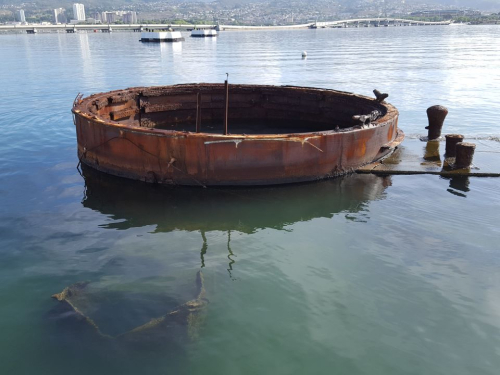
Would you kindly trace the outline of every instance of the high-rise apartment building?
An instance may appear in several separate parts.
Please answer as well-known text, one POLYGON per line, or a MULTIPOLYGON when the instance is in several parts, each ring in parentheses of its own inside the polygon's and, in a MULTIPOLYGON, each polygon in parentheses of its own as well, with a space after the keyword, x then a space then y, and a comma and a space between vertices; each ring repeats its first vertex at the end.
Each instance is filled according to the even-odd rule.
POLYGON ((102 15, 102 22, 105 23, 109 23, 107 24, 113 23, 117 20, 117 16, 116 12, 103 12, 102 15))
POLYGON ((137 24, 137 13, 134 11, 130 11, 123 14, 122 18, 124 24, 137 24))
POLYGON ((25 13, 24 10, 19 10, 18 13, 18 19, 21 23, 25 23, 26 21, 25 17, 25 13))
POLYGON ((85 21, 86 19, 84 5, 79 3, 74 3, 73 6, 73 14, 74 20, 81 21, 85 21))
POLYGON ((96 22, 100 22, 102 21, 102 17, 100 12, 94 12, 90 14, 90 17, 94 19, 96 22))
POLYGON ((54 23, 57 24, 63 23, 67 23, 67 17, 64 8, 56 8, 58 9, 54 9, 54 23))

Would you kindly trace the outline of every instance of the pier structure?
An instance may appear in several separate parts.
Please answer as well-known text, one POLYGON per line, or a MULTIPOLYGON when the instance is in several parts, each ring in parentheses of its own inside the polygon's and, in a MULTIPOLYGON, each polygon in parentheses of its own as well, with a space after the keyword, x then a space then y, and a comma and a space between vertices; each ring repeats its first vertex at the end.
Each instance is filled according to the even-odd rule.
POLYGON ((405 175, 424 174, 439 175, 446 178, 467 178, 471 176, 482 177, 500 177, 500 145, 497 139, 481 139, 470 136, 471 140, 477 139, 478 143, 463 142, 468 138, 460 134, 447 134, 442 138, 441 133, 445 119, 448 113, 448 109, 440 105, 435 105, 427 109, 429 124, 426 128, 429 136, 418 139, 408 139, 390 155, 374 162, 364 165, 356 170, 357 173, 384 175, 382 176, 403 174, 405 175), (445 139, 445 148, 440 146, 445 139))
POLYGON ((401 26, 429 26, 450 25, 451 21, 439 22, 429 22, 390 18, 368 18, 364 19, 357 19, 341 20, 325 22, 316 22, 304 24, 276 26, 242 26, 211 24, 203 25, 181 24, 86 24, 67 24, 45 25, 40 24, 6 25, 0 25, 0 31, 9 32, 18 31, 33 34, 46 31, 65 31, 69 33, 74 33, 78 31, 99 31, 103 32, 120 31, 135 31, 140 32, 145 28, 173 28, 178 31, 190 31, 195 28, 204 29, 231 30, 263 30, 296 29, 338 28, 359 27, 378 27, 401 26))
POLYGON ((456 154, 451 155, 445 151, 445 143, 443 139, 428 141, 412 138, 407 139, 389 156, 382 160, 367 164, 357 169, 355 173, 366 174, 372 174, 384 176, 391 175, 439 175, 445 177, 500 177, 500 143, 492 139, 476 139, 472 136, 469 142, 462 142, 454 144, 456 154))

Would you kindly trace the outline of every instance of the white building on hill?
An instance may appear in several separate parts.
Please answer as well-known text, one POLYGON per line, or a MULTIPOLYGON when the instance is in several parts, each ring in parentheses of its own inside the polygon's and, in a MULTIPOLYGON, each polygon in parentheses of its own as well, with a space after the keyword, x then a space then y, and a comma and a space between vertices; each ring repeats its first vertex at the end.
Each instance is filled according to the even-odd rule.
POLYGON ((73 6, 73 10, 74 20, 79 21, 85 21, 86 19, 84 5, 79 3, 74 3, 73 6))
POLYGON ((18 17, 17 17, 19 21, 19 22, 24 23, 26 23, 25 13, 22 9, 18 11, 18 17))

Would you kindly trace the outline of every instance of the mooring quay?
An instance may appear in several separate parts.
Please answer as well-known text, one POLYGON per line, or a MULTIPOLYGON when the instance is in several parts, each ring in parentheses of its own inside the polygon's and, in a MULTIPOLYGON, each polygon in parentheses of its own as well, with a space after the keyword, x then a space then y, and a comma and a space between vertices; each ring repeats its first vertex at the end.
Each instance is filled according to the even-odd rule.
POLYGON ((401 26, 431 26, 450 25, 450 21, 440 22, 429 22, 390 18, 370 18, 368 19, 357 19, 341 20, 325 22, 316 22, 304 24, 276 26, 242 26, 211 24, 203 25, 181 24, 85 24, 69 24, 47 25, 38 24, 16 25, 0 25, 0 31, 10 32, 17 31, 35 34, 39 32, 64 31, 71 33, 82 31, 99 31, 103 32, 120 31, 132 31, 141 32, 148 28, 173 28, 178 31, 190 31, 195 28, 203 29, 232 30, 268 30, 291 29, 343 28, 352 27, 378 27, 401 26))
POLYGON ((471 165, 463 168, 453 168, 457 157, 451 157, 446 154, 445 145, 445 141, 442 139, 431 141, 423 141, 419 139, 407 139, 388 157, 380 161, 368 164, 355 170, 357 173, 366 174, 372 174, 384 176, 389 175, 414 175, 419 174, 438 175, 444 177, 464 176, 475 177, 500 177, 500 141, 489 139, 471 139, 465 143, 473 142, 475 146, 475 151, 471 165))
POLYGON ((386 157, 358 168, 356 173, 368 173, 380 175, 393 175, 402 174, 406 175, 421 174, 439 175, 443 177, 467 176, 486 177, 500 177, 500 143, 498 138, 480 139, 473 137, 468 138, 460 134, 447 134, 443 137, 441 132, 449 110, 442 106, 437 105, 428 108, 427 113, 429 124, 426 128, 428 132, 428 136, 417 139, 406 140, 403 144, 399 145, 394 152, 386 157))

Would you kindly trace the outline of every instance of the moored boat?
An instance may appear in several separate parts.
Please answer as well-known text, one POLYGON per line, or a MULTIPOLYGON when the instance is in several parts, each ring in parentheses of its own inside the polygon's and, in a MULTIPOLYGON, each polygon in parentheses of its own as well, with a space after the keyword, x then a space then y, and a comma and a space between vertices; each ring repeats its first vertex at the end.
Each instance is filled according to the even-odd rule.
POLYGON ((171 29, 163 30, 146 29, 146 31, 142 32, 140 41, 145 42, 175 42, 184 41, 185 39, 179 31, 175 31, 171 29))
POLYGON ((208 37, 216 37, 219 35, 218 34, 217 30, 213 29, 196 29, 196 28, 191 31, 191 37, 197 37, 201 38, 208 37))

